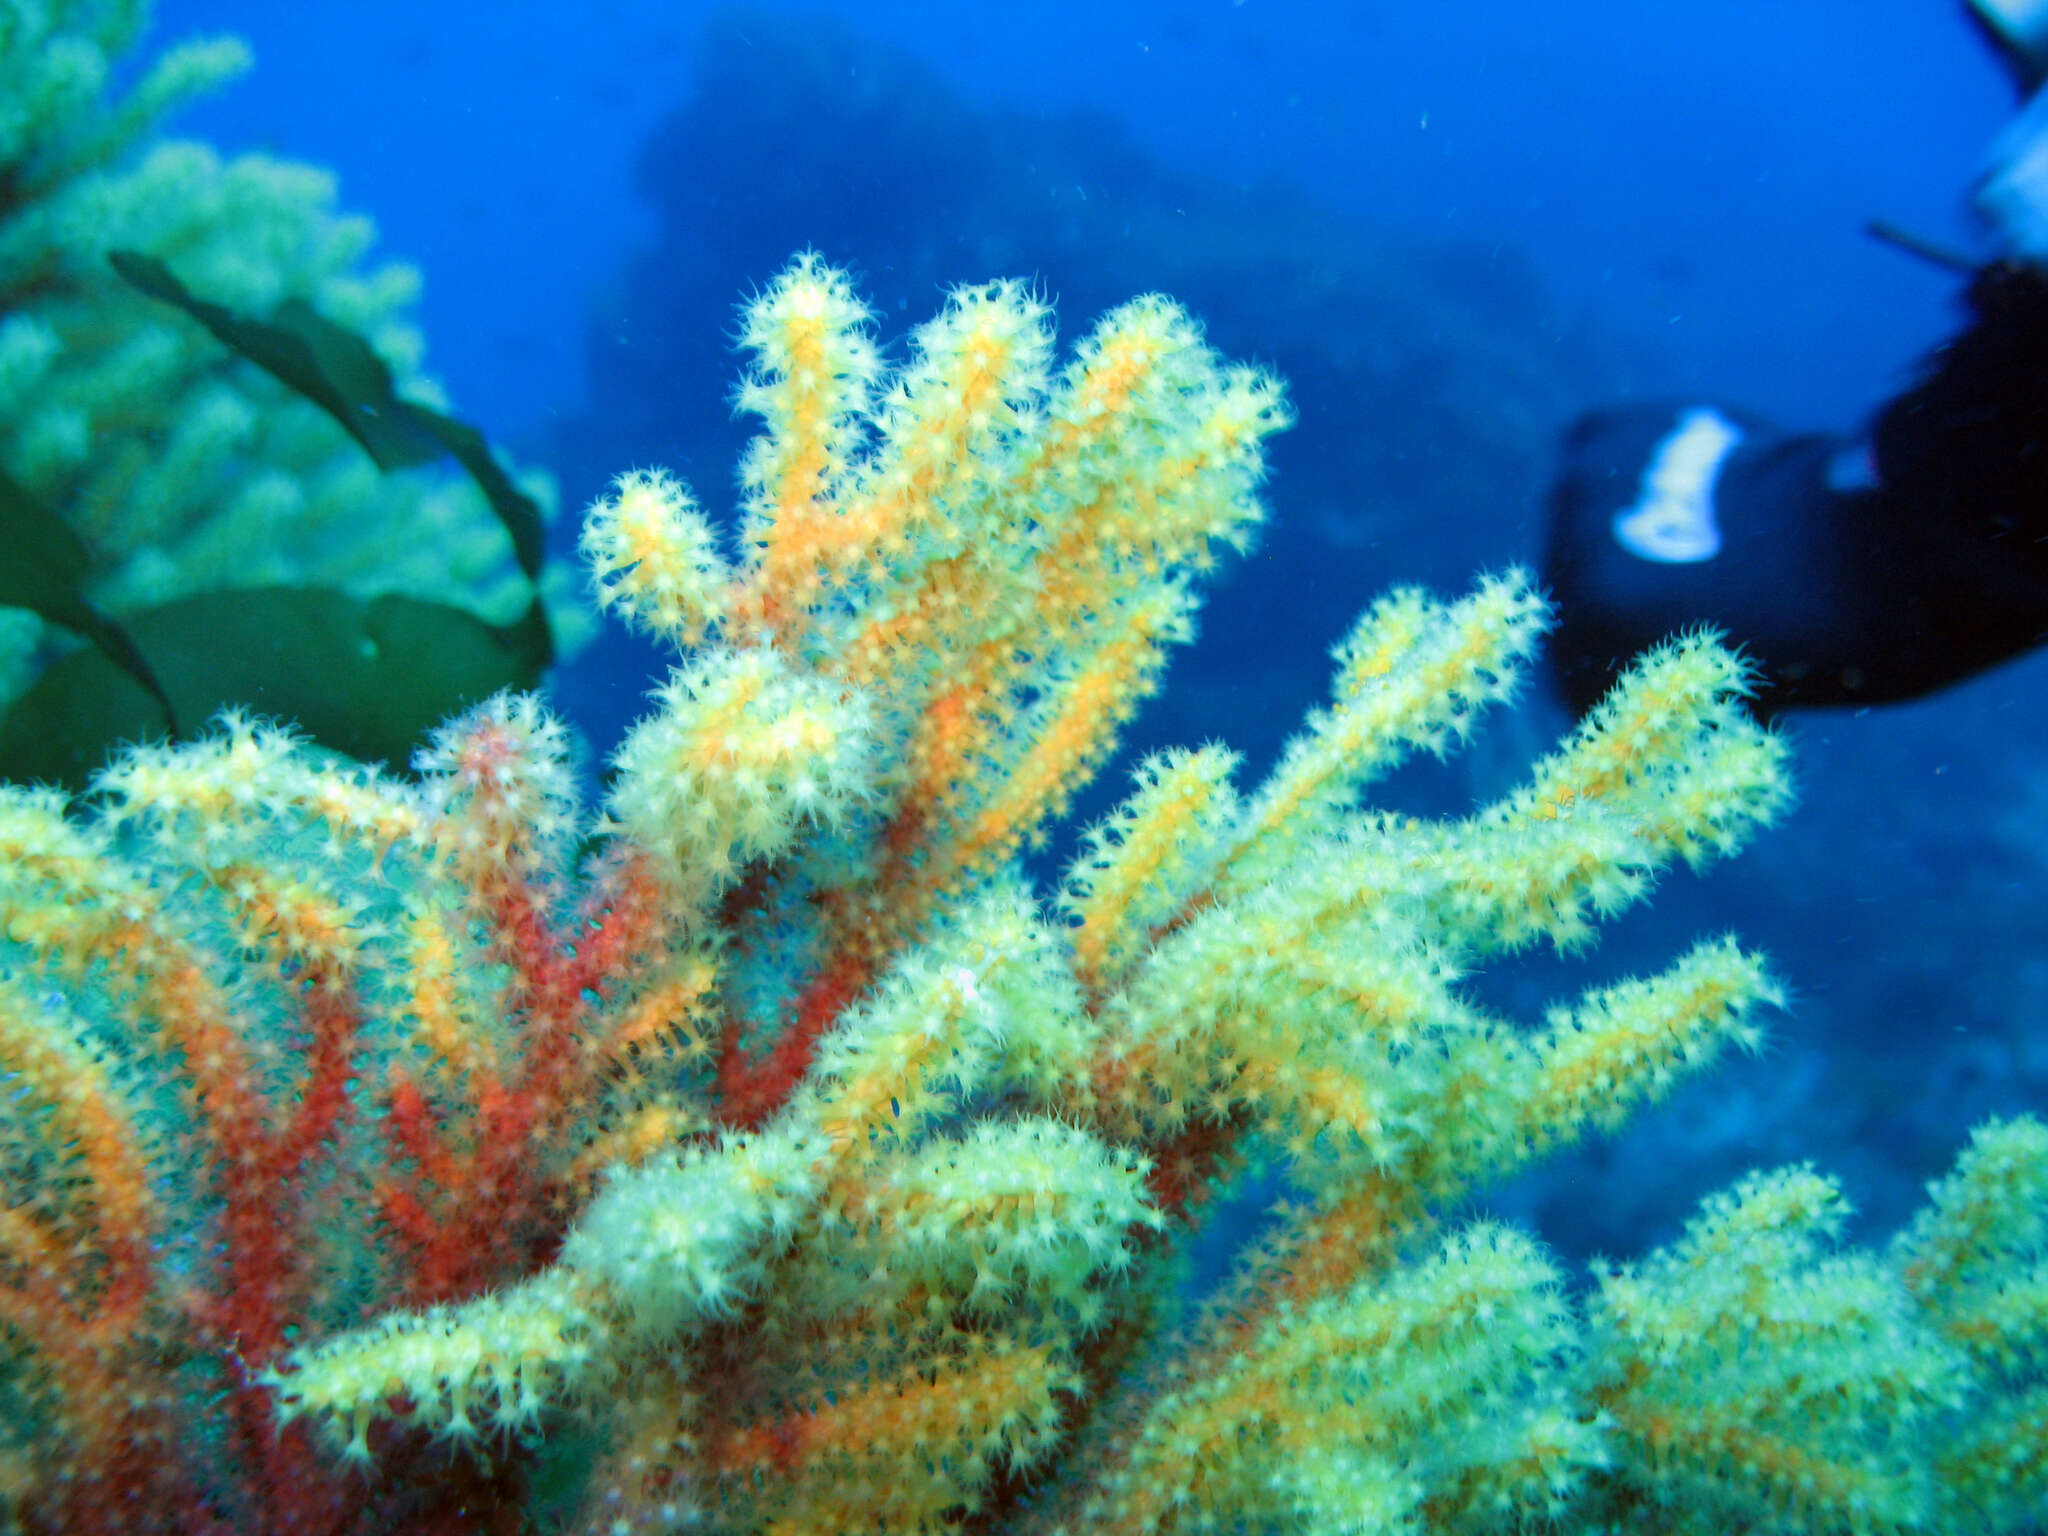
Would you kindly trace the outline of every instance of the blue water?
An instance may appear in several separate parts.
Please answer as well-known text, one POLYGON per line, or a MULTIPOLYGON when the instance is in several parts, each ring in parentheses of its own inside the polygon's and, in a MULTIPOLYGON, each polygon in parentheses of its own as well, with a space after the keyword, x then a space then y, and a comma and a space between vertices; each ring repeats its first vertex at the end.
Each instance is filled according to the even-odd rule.
MULTIPOLYGON (((671 463, 716 506, 730 494, 724 327, 737 293, 805 242, 860 270, 893 326, 923 318, 946 283, 1024 270, 1064 300, 1069 331, 1115 296, 1158 285, 1210 317, 1219 344, 1288 372, 1303 425, 1276 455, 1275 530, 1219 602, 1185 702, 1146 724, 1155 737, 1227 736, 1263 756, 1322 684, 1321 655, 1348 613, 1393 579, 1455 584, 1477 567, 1533 558, 1550 434, 1578 408, 1683 388, 1808 428, 1851 428, 1954 323, 1955 280, 1862 234, 1873 216, 1964 252, 1988 249, 1965 213, 1965 190, 2014 97, 1957 6, 1937 0, 1724 0, 1719 5, 1103 3, 1002 8, 883 4, 750 12, 629 1, 571 6, 177 0, 159 7, 158 38, 230 29, 254 44, 256 73, 178 123, 231 149, 260 148, 334 167, 346 205, 376 217, 384 251, 424 267, 429 361, 465 416, 528 459, 555 465, 573 505, 630 463, 671 463)), ((2048 1102, 2047 667, 2037 658, 1918 707, 1799 719, 1803 810, 1737 866, 1705 882, 1683 880, 1593 957, 1596 973, 1653 964, 1699 929, 1735 928, 1773 952, 1797 999, 1768 1058, 1715 1077, 1633 1133, 1515 1195, 1568 1247, 1637 1248, 1701 1193, 1751 1163, 1807 1156, 1842 1173, 1877 1227, 1893 1225, 1982 1114, 2048 1102)), ((630 710, 649 658, 609 645, 564 678, 564 693, 600 739, 630 710)), ((1481 766, 1438 777, 1455 799, 1500 782, 1507 762, 1561 722, 1539 710, 1503 728, 1481 766)), ((1583 977, 1536 969, 1496 984, 1522 1013, 1583 977)))
MULTIPOLYGON (((2009 106, 2009 90, 1947 0, 1812 0, 1656 7, 1576 0, 1538 5, 1087 3, 1069 6, 850 5, 795 12, 842 17, 874 40, 909 47, 970 98, 1042 112, 1103 111, 1168 166, 1236 182, 1288 180, 1337 211, 1379 224, 1510 241, 1530 254, 1568 312, 1587 310, 1669 356, 1702 386, 1802 420, 1850 420, 1944 324, 1943 286, 1857 233, 1873 214, 1961 243, 1960 191, 2009 106)), ((388 245, 429 270, 425 318, 440 371, 469 411, 510 433, 584 389, 581 336, 591 297, 650 228, 630 175, 636 145, 690 85, 700 30, 714 7, 678 4, 416 6, 333 0, 177 0, 159 6, 160 35, 228 29, 255 45, 258 72, 184 121, 222 144, 266 146, 335 167, 349 204, 375 213, 388 245)))

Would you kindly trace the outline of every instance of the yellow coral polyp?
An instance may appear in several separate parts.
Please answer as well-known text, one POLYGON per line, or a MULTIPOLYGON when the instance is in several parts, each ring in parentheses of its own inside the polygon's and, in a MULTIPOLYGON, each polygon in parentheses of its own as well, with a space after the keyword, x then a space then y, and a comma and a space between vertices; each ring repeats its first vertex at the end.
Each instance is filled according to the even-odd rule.
POLYGON ((661 470, 645 470, 620 476, 609 495, 594 503, 587 514, 580 542, 600 604, 655 634, 684 647, 697 645, 724 620, 730 576, 719 554, 715 534, 685 487, 661 470))
POLYGON ((834 825, 848 818, 871 793, 872 723, 866 699, 794 669, 778 649, 757 646, 711 652, 696 664, 677 671, 660 693, 660 709, 636 726, 618 752, 611 813, 637 845, 658 858, 684 913, 701 910, 746 861, 768 857, 791 845, 804 828, 834 825))

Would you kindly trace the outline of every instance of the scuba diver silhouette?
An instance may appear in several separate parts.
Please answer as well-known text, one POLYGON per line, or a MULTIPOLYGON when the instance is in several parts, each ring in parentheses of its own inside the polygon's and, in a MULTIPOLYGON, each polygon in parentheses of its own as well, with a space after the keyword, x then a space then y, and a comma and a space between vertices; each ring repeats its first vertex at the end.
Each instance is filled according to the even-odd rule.
MULTIPOLYGON (((2031 100, 1995 146, 1975 202, 2003 243, 1999 259, 1969 269, 1966 327, 1932 354, 1914 385, 1884 405, 1859 437, 1790 434, 1739 412, 1704 402, 1595 411, 1568 430, 1553 491, 1543 575, 1560 612, 1549 655, 1568 704, 1581 714, 1594 705, 1634 654, 1693 624, 1720 628, 1758 665, 1757 710, 1887 702, 1921 696, 2004 661, 2048 638, 2048 88, 2048 0, 1968 0, 1970 17, 1986 32, 2031 100)), ((1873 232, 1933 256, 1909 239, 1875 226, 1873 232)))

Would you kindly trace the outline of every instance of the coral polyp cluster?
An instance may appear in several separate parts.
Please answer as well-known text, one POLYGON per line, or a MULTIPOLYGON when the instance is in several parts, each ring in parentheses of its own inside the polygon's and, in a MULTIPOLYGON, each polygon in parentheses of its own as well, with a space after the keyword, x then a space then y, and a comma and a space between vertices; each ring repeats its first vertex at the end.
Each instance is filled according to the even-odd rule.
POLYGON ((1745 667, 1706 635, 1659 647, 1503 799, 1441 821, 1370 811, 1365 790, 1411 753, 1453 748, 1513 689, 1547 612, 1512 571, 1450 601, 1408 589, 1381 599, 1337 646, 1333 692, 1259 784, 1217 745, 1152 756, 1052 889, 1035 889, 1019 856, 1052 830, 1190 630, 1201 578, 1260 521, 1261 441, 1288 419, 1276 381, 1218 358, 1176 305, 1148 296, 1111 312, 1062 361, 1046 307, 1017 283, 961 288, 888 370, 848 280, 806 254, 745 308, 743 406, 760 418, 736 548, 666 474, 631 473, 590 514, 584 543, 604 602, 683 651, 618 755, 598 814, 578 804, 565 734, 537 699, 504 694, 443 727, 405 778, 320 757, 283 731, 233 718, 203 741, 124 754, 77 806, 48 791, 0 790, 0 1057, 16 1088, 1 1124, 0 1318, 8 1337, 5 1493, 24 1530, 451 1530, 521 1519, 579 1530, 1012 1531, 2020 1528, 2042 1495, 2034 1360, 2048 1315, 2022 1283, 2040 1261, 2048 1140, 2031 1121, 1990 1128, 1891 1256, 1833 1250, 1840 1192, 1810 1171, 1761 1175, 1711 1204, 1679 1243, 1575 1300, 1535 1238, 1457 1213, 1471 1192, 1756 1037, 1778 988, 1759 959, 1724 937, 1520 1024, 1474 1000, 1471 973, 1532 943, 1573 950, 1671 864, 1731 853, 1786 802, 1785 744, 1744 711, 1745 667), (1210 1307, 1186 1299, 1183 1254, 1253 1167, 1284 1174, 1292 1195, 1210 1307))

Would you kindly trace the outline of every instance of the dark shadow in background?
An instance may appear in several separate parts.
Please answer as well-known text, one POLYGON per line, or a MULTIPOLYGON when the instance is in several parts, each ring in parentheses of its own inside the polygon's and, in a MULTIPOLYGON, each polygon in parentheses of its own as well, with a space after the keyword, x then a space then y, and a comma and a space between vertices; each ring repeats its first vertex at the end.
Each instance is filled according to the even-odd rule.
MULTIPOLYGON (((1591 343, 1562 334, 1529 265, 1512 246, 1450 244, 1357 229, 1284 185, 1236 186, 1166 169, 1137 150, 1113 118, 1034 115, 965 100, 914 56, 866 41, 837 21, 737 9, 709 24, 691 91, 645 145, 637 177, 660 231, 603 300, 591 333, 591 405, 564 423, 548 454, 577 505, 626 467, 660 465, 684 476, 713 515, 729 515, 747 423, 731 417, 733 305, 807 246, 855 272, 894 357, 905 332, 934 314, 950 285, 1024 275, 1057 303, 1063 339, 1070 343, 1105 309, 1148 289, 1170 293, 1199 317, 1222 354, 1270 366, 1286 379, 1300 423, 1273 447, 1272 525, 1249 560, 1227 571, 1193 652, 1176 660, 1167 695, 1139 722, 1133 746, 1224 738, 1261 766, 1326 686, 1326 651, 1365 602, 1395 580, 1462 588, 1474 571, 1528 556, 1538 537, 1531 521, 1556 428, 1607 379, 1591 343)), ((639 711, 643 681, 666 661, 611 634, 562 676, 563 701, 601 751, 639 711)))

